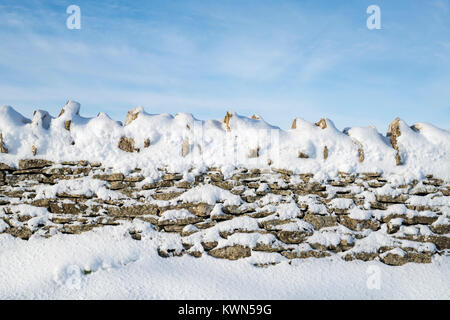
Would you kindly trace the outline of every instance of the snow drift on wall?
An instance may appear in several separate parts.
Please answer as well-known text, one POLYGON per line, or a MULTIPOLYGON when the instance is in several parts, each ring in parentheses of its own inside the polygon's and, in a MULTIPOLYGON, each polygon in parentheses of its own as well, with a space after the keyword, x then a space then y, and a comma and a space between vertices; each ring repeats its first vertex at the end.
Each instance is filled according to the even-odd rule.
POLYGON ((351 172, 378 172, 401 175, 405 179, 420 178, 428 174, 450 180, 450 132, 426 123, 418 123, 410 126, 398 118, 390 125, 387 135, 379 133, 374 127, 354 127, 339 131, 331 120, 323 119, 316 123, 310 123, 298 118, 294 119, 291 130, 283 130, 266 122, 259 116, 245 117, 235 113, 228 113, 223 120, 197 120, 192 114, 181 113, 174 116, 167 114, 149 114, 139 107, 129 111, 124 123, 112 119, 104 112, 93 118, 85 118, 80 115, 80 103, 68 101, 57 118, 45 111, 36 110, 31 121, 9 106, 0 107, 0 162, 15 166, 20 159, 37 158, 55 161, 76 160, 95 161, 125 172, 137 167, 148 169, 166 167, 172 171, 183 172, 193 167, 218 167, 227 172, 237 167, 280 168, 292 170, 296 173, 312 173, 323 180, 337 175, 338 171, 351 172))

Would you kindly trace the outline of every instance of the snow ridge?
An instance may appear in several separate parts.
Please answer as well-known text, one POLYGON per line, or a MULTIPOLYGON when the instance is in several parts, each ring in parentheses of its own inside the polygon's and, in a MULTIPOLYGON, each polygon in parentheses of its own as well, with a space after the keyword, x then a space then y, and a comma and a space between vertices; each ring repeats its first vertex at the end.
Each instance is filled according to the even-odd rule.
POLYGON ((57 118, 45 111, 36 110, 31 121, 9 106, 0 107, 0 161, 14 167, 20 159, 39 158, 57 162, 83 160, 102 163, 124 173, 129 172, 135 168, 148 168, 147 172, 150 176, 152 168, 164 167, 173 172, 187 173, 190 168, 218 167, 226 174, 236 167, 257 168, 279 168, 291 170, 295 173, 313 173, 317 179, 331 179, 341 172, 380 172, 401 176, 404 180, 419 179, 431 174, 450 181, 450 132, 426 123, 419 123, 409 126, 398 118, 391 124, 389 131, 385 136, 372 127, 354 127, 339 131, 330 119, 323 119, 313 124, 296 117, 290 130, 283 130, 266 122, 259 116, 245 117, 233 112, 227 114, 224 120, 198 120, 192 114, 182 113, 174 115, 166 114, 147 114, 141 106, 129 111, 124 124, 114 120, 102 112, 92 119, 80 116, 80 103, 73 101, 68 101, 57 118))

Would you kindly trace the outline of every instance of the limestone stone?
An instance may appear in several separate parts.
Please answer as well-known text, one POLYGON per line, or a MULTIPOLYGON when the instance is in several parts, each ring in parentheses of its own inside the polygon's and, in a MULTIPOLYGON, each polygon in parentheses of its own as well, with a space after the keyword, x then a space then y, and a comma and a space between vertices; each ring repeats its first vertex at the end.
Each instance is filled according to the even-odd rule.
POLYGON ((88 206, 82 204, 70 203, 49 203, 49 210, 51 213, 64 214, 71 214, 75 215, 80 214, 84 212, 88 209, 88 206))
POLYGON ((254 149, 250 149, 248 154, 248 158, 258 158, 259 156, 259 154, 260 148, 258 147, 254 149))
POLYGON ((264 229, 268 231, 275 231, 279 230, 278 226, 286 224, 293 222, 293 220, 289 219, 282 219, 274 218, 276 219, 266 220, 258 222, 259 227, 264 229))
POLYGON ((123 189, 127 187, 127 184, 124 183, 120 181, 112 181, 108 187, 111 190, 118 190, 123 189))
POLYGON ((143 112, 143 110, 141 107, 137 107, 133 109, 128 111, 125 121, 125 126, 129 125, 130 124, 135 120, 138 118, 139 113, 143 112))
POLYGON ((319 230, 322 228, 337 226, 338 222, 337 217, 335 216, 321 216, 308 213, 303 218, 303 220, 309 223, 313 226, 315 230, 319 230))
POLYGON ((380 228, 380 224, 378 221, 374 220, 361 220, 353 219, 348 216, 339 216, 339 223, 348 228, 355 231, 361 231, 365 229, 370 229, 374 231, 378 230, 380 228))
POLYGON ((298 158, 304 159, 308 159, 309 157, 309 155, 308 154, 301 151, 298 151, 298 158))
POLYGON ((7 147, 6 147, 4 142, 2 133, 0 133, 0 153, 4 153, 7 154, 8 152, 8 151, 7 147))
POLYGON ((19 160, 19 168, 20 170, 33 169, 38 169, 50 166, 54 163, 52 162, 47 160, 39 159, 22 159, 24 160, 19 160))
POLYGON ((315 125, 321 128, 322 129, 323 129, 327 128, 327 124, 326 119, 323 118, 321 119, 317 122, 316 121, 315 125))
POLYGON ((245 258, 251 256, 251 248, 240 245, 233 245, 231 246, 227 246, 219 248, 211 249, 213 250, 208 251, 208 254, 216 258, 226 259, 231 260, 237 260, 243 258, 245 258))
POLYGON ((184 177, 180 174, 165 174, 162 178, 163 181, 177 181, 182 179, 184 177))
POLYGON ((185 138, 183 141, 182 145, 181 152, 182 157, 186 157, 189 153, 191 148, 191 146, 189 142, 189 138, 185 138))
POLYGON ((201 244, 205 251, 209 251, 217 247, 218 243, 219 242, 215 241, 204 242, 202 240, 201 244))
POLYGON ((279 231, 277 234, 278 239, 287 244, 298 244, 304 241, 307 237, 312 235, 312 231, 279 231))
POLYGON ((325 251, 310 250, 304 251, 299 251, 287 250, 280 252, 282 253, 280 254, 289 259, 296 259, 317 258, 322 258, 331 256, 331 254, 325 251))
POLYGON ((450 224, 434 224, 430 226, 431 231, 438 234, 446 234, 450 233, 450 224))
POLYGON ((208 217, 214 206, 204 203, 181 203, 176 206, 177 209, 186 209, 193 214, 200 217, 208 217))
POLYGON ((225 124, 226 128, 227 131, 231 131, 230 124, 230 119, 231 119, 233 115, 231 113, 227 112, 224 118, 223 123, 225 124))
POLYGON ((118 144, 119 149, 123 150, 123 151, 131 153, 135 151, 135 143, 134 138, 133 138, 122 136, 119 141, 118 144))
POLYGON ((377 201, 383 203, 404 204, 408 197, 407 195, 392 196, 390 195, 377 195, 376 198, 377 201))
POLYGON ((372 252, 355 252, 351 253, 347 253, 347 254, 343 256, 343 259, 347 261, 359 260, 366 261, 371 261, 378 257, 378 253, 372 252))
POLYGON ((0 161, 0 171, 12 171, 15 169, 13 168, 8 165, 4 163, 1 163, 0 161))
POLYGON ((162 200, 167 201, 175 198, 181 195, 184 192, 178 192, 172 191, 170 192, 159 192, 152 194, 152 198, 156 200, 162 200))
POLYGON ((17 238, 19 238, 23 240, 29 240, 32 234, 32 232, 29 228, 25 227, 9 227, 5 232, 17 238))
POLYGON ((121 173, 115 173, 111 174, 106 174, 94 175, 93 178, 110 182, 117 181, 123 181, 124 179, 124 175, 121 173))
POLYGON ((157 250, 158 255, 164 258, 174 257, 181 256, 185 253, 185 251, 181 251, 174 248, 166 249, 159 247, 157 250))
POLYGON ((160 182, 155 182, 143 185, 142 188, 142 190, 158 189, 159 188, 171 187, 175 184, 174 183, 173 181, 158 181, 160 182))
POLYGON ((155 215, 155 216, 160 214, 162 210, 158 206, 150 204, 142 204, 144 205, 123 206, 119 207, 113 206, 107 208, 108 215, 118 217, 135 217, 147 215, 155 215))

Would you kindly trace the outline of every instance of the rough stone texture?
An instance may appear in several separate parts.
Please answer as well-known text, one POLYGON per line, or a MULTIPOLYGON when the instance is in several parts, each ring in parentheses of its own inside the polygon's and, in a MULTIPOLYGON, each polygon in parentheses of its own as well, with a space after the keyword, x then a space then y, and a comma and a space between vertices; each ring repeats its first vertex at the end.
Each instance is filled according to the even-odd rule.
POLYGON ((321 119, 316 123, 314 124, 317 126, 321 128, 322 129, 323 129, 327 128, 327 124, 325 119, 321 118, 323 119, 321 119))
POLYGON ((296 124, 297 121, 296 120, 298 119, 294 119, 292 125, 291 124, 291 129, 296 129, 297 127, 297 122, 296 124))
POLYGON ((128 111, 125 122, 125 126, 128 125, 135 120, 136 120, 139 114, 142 110, 142 109, 138 107, 128 111))
POLYGON ((400 124, 399 126, 400 119, 396 118, 389 126, 388 130, 387 135, 390 139, 390 140, 392 147, 396 150, 395 161, 396 159, 396 164, 399 165, 403 164, 403 162, 401 158, 397 140, 401 135, 400 124))
POLYGON ((20 170, 33 169, 40 169, 45 167, 50 166, 53 164, 51 161, 39 159, 27 159, 23 160, 20 160, 19 163, 19 168, 20 170))
POLYGON ((135 151, 135 143, 134 138, 125 137, 121 137, 118 144, 119 149, 120 149, 126 152, 130 152, 131 153, 135 151))
POLYGON ((248 158, 255 158, 259 157, 259 152, 260 148, 259 147, 255 149, 252 149, 249 151, 248 158))
POLYGON ((223 121, 226 127, 227 132, 228 131, 232 131, 231 130, 229 123, 230 120, 232 116, 232 113, 231 115, 228 111, 225 116, 223 121))
MULTIPOLYGON (((161 247, 158 253, 166 258, 187 254, 199 258, 205 252, 214 257, 234 260, 250 256, 252 251, 261 251, 271 255, 281 255, 288 259, 324 258, 338 254, 344 260, 378 260, 390 265, 401 265, 407 263, 429 263, 435 254, 447 254, 450 247, 448 206, 444 200, 450 185, 441 179, 429 175, 421 181, 413 181, 403 186, 393 185, 379 172, 352 174, 341 172, 332 180, 316 181, 311 173, 296 174, 289 170, 273 167, 271 172, 254 169, 239 168, 228 178, 217 168, 211 168, 186 181, 182 174, 159 169, 161 179, 151 183, 141 184, 145 177, 140 169, 136 168, 127 175, 111 172, 111 168, 104 168, 101 164, 84 161, 67 161, 55 163, 41 159, 25 159, 20 161, 17 167, 0 163, 0 218, 7 226, 3 232, 25 240, 35 236, 50 237, 57 233, 77 234, 105 226, 112 226, 136 219, 152 224, 155 230, 175 236, 179 234, 180 246, 171 248, 161 247), (99 197, 95 190, 87 194, 72 189, 59 190, 53 198, 36 198, 37 186, 51 186, 61 181, 80 178, 103 180, 105 187, 119 195, 113 199, 99 197), (191 188, 205 184, 212 185, 238 196, 241 203, 232 205, 220 202, 215 204, 182 202, 176 198, 191 188), (382 232, 395 241, 393 247, 384 247, 380 244, 377 252, 367 252, 355 245, 375 231, 382 232), (48 220, 35 225, 30 222, 32 217, 16 208, 19 203, 46 209, 50 214, 48 220), (252 247, 240 242, 222 243, 236 238, 234 234, 240 234, 238 239, 244 239, 246 234, 252 237, 271 236, 271 242, 257 240, 252 247), (342 239, 336 244, 322 243, 316 234, 334 233, 342 239), (186 210, 190 213, 180 218, 166 219, 163 213, 168 210, 186 210), (368 218, 351 216, 349 207, 364 210, 374 210, 368 218), (286 204, 297 207, 294 215, 282 216, 278 208, 286 204), (245 226, 226 227, 227 222, 237 218, 246 220, 245 226), (348 207, 334 207, 333 199, 351 199, 348 207), (381 193, 379 188, 386 185, 398 190, 395 196, 381 193), (426 230, 426 235, 405 233, 405 227, 426 230), (383 211, 398 205, 408 207, 408 212, 383 211), (418 251, 412 248, 433 243, 433 251, 418 251), (203 233, 217 234, 217 239, 204 240, 203 233), (422 206, 409 201, 413 198, 419 201, 421 197, 427 201, 422 206), (261 200, 268 194, 269 204, 261 200), (189 238, 196 233, 200 236, 194 239, 189 238), (402 249, 404 254, 399 251, 390 251, 397 248, 402 249)), ((129 237, 138 241, 146 237, 145 233, 130 228, 129 237)))
POLYGON ((187 139, 186 137, 183 141, 182 145, 181 152, 182 157, 185 157, 189 154, 190 150, 190 146, 191 148, 189 141, 188 137, 187 139))
POLYGON ((298 153, 298 158, 304 159, 308 159, 309 157, 309 155, 300 151, 298 153))
POLYGON ((247 247, 245 247, 241 245, 233 245, 235 246, 230 246, 214 249, 209 251, 208 254, 214 257, 219 258, 225 259, 234 260, 251 256, 251 249, 247 247))
POLYGON ((64 126, 67 131, 70 131, 71 124, 71 120, 67 120, 64 122, 64 126))
POLYGON ((324 146, 323 153, 323 157, 325 161, 327 159, 329 154, 328 147, 326 146, 324 146))
POLYGON ((8 149, 6 147, 3 140, 3 136, 1 132, 0 134, 0 153, 8 153, 8 149))

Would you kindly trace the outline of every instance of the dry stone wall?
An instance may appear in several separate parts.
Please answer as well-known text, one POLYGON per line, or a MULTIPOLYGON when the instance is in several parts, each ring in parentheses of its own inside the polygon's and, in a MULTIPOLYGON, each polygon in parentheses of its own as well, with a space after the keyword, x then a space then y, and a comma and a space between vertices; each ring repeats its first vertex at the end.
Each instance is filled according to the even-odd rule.
MULTIPOLYGON (((249 257, 256 252, 287 259, 322 258, 336 255, 345 260, 379 260, 390 265, 402 265, 409 262, 430 263, 434 255, 448 255, 450 247, 449 235, 450 231, 450 185, 437 177, 430 176, 401 185, 377 172, 354 174, 339 172, 337 179, 317 182, 312 174, 294 174, 287 170, 272 169, 267 171, 239 169, 226 178, 218 168, 211 168, 202 173, 192 170, 189 176, 159 168, 160 179, 149 181, 138 167, 127 175, 116 172, 97 163, 82 161, 55 163, 41 159, 23 159, 14 168, 0 162, 0 231, 25 240, 35 237, 50 237, 60 233, 77 234, 106 226, 114 226, 126 221, 138 221, 150 223, 155 230, 170 237, 171 241, 163 242, 157 251, 161 257, 188 255, 196 257, 208 256, 233 260, 249 257)), ((129 236, 137 241, 146 236, 137 228, 130 228, 129 236)), ((264 267, 273 263, 269 261, 256 265, 264 267)))

